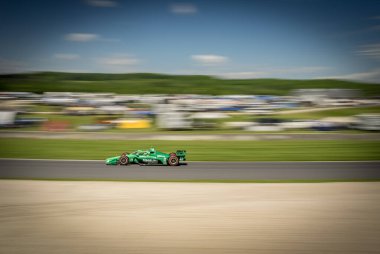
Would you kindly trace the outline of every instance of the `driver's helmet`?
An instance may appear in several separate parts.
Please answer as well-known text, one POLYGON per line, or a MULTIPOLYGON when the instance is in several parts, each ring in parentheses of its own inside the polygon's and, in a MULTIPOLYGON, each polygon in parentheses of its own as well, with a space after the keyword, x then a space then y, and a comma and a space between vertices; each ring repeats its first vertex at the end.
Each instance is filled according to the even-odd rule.
POLYGON ((151 153, 155 153, 155 149, 154 148, 150 148, 149 151, 151 153))

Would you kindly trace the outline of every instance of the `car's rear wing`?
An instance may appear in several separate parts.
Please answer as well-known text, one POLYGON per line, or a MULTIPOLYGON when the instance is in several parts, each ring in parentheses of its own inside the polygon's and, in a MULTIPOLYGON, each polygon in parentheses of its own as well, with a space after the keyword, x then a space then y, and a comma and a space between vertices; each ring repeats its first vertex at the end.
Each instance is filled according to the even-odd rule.
POLYGON ((185 157, 186 155, 186 150, 177 150, 176 153, 177 156, 180 157, 185 157))

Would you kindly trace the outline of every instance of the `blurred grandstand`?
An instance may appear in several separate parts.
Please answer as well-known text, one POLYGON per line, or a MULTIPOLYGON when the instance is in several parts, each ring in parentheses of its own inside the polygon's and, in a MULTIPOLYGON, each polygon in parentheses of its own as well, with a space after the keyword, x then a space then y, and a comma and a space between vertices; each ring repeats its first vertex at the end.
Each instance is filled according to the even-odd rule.
POLYGON ((293 91, 287 96, 261 95, 220 95, 216 96, 191 94, 169 95, 164 94, 126 95, 111 93, 55 92, 46 92, 42 94, 37 94, 29 92, 0 92, 0 127, 5 128, 24 128, 28 130, 42 130, 61 131, 68 130, 89 131, 137 129, 156 130, 221 130, 266 131, 309 130, 325 131, 349 129, 380 131, 380 99, 363 97, 354 89, 298 89, 293 91))

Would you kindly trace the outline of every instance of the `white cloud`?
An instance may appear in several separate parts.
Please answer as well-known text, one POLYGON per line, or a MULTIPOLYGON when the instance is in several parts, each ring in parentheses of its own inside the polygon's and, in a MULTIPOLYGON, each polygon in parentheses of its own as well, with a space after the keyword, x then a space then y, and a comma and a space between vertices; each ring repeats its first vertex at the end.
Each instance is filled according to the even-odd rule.
POLYGON ((367 34, 376 33, 380 31, 380 25, 375 25, 373 26, 372 26, 356 30, 350 31, 345 32, 336 34, 336 36, 341 37, 358 36, 367 34))
POLYGON ((99 39, 99 35, 95 34, 87 33, 70 33, 66 35, 65 34, 65 39, 69 41, 81 42, 85 42, 92 41, 99 39))
POLYGON ((96 7, 115 7, 119 4, 115 1, 107 0, 86 0, 86 3, 89 5, 96 7))
POLYGON ((369 33, 370 32, 373 32, 371 31, 375 32, 380 31, 380 25, 375 25, 368 28, 369 33))
POLYGON ((191 59, 200 64, 207 65, 217 65, 226 63, 228 60, 228 58, 224 56, 216 55, 207 54, 203 55, 193 55, 192 54, 191 59))
POLYGON ((286 68, 274 70, 277 72, 282 73, 288 74, 287 73, 291 74, 296 73, 296 74, 309 73, 309 74, 322 72, 323 71, 329 70, 331 69, 330 67, 322 66, 308 66, 304 67, 300 67, 286 68))
POLYGON ((366 72, 350 73, 351 74, 337 75, 333 76, 319 77, 319 79, 338 79, 345 80, 362 81, 372 83, 380 83, 380 69, 375 69, 366 72))
POLYGON ((318 66, 312 66, 308 67, 300 67, 282 68, 258 69, 254 71, 234 72, 227 72, 219 74, 216 75, 223 78, 232 79, 241 79, 262 78, 266 78, 277 77, 280 75, 287 75, 289 74, 294 75, 309 74, 313 74, 328 70, 329 69, 328 67, 318 66))
POLYGON ((215 76, 218 76, 222 78, 231 79, 250 79, 264 77, 268 77, 269 73, 270 72, 262 71, 254 71, 248 72, 248 71, 246 72, 228 72, 217 75, 215 76))
POLYGON ((3 74, 19 73, 22 72, 29 71, 25 64, 25 63, 18 61, 8 59, 0 58, 0 73, 3 74))
POLYGON ((366 45, 361 46, 359 50, 358 49, 357 54, 371 58, 375 59, 380 60, 380 43, 376 44, 372 44, 366 45))
POLYGON ((53 55, 55 56, 54 57, 61 60, 75 60, 79 58, 80 58, 80 56, 76 54, 59 53, 58 53, 53 55))
POLYGON ((120 66, 129 66, 136 65, 141 61, 138 59, 133 57, 127 56, 119 56, 115 57, 101 58, 97 60, 98 63, 103 65, 120 66))
POLYGON ((197 7, 193 4, 187 3, 174 3, 176 4, 172 4, 170 7, 171 12, 175 14, 184 15, 194 14, 198 12, 198 11, 197 7))
POLYGON ((70 33, 65 35, 65 40, 77 42, 87 42, 92 41, 111 42, 120 42, 120 40, 119 39, 111 38, 105 38, 97 34, 85 33, 70 33))
POLYGON ((96 64, 95 68, 97 72, 114 73, 125 73, 140 72, 142 71, 138 69, 139 64, 141 63, 140 59, 134 57, 129 55, 120 55, 116 56, 112 56, 100 58, 95 59, 97 66, 96 64))

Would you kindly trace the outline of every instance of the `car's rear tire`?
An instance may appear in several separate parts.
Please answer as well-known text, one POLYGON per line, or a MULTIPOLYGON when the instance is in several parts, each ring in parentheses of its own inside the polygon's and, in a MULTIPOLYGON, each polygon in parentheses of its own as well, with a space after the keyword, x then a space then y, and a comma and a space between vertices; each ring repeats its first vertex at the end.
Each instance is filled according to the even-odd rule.
POLYGON ((118 163, 120 165, 121 165, 125 166, 129 164, 129 159, 124 152, 120 157, 118 163))
POLYGON ((179 164, 179 158, 176 156, 170 156, 168 159, 168 165, 171 166, 178 166, 179 164))

